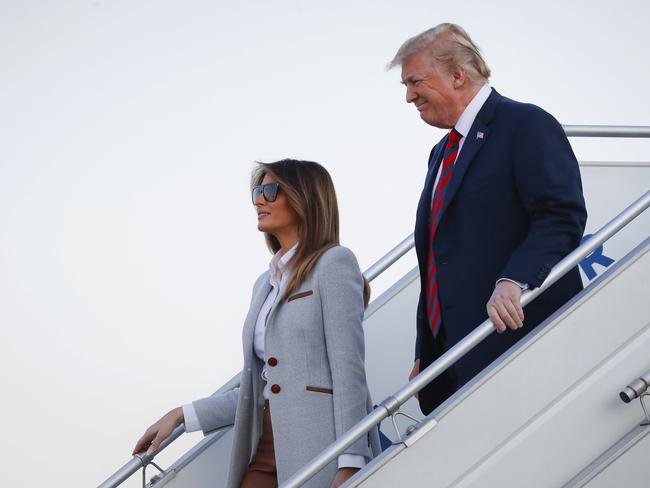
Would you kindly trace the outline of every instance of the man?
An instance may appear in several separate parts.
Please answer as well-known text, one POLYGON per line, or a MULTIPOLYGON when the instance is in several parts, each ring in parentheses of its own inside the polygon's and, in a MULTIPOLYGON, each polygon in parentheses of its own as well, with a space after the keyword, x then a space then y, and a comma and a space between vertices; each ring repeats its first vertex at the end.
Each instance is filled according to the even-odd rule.
POLYGON ((422 119, 430 125, 450 131, 433 149, 428 160, 428 170, 416 217, 415 242, 420 270, 421 288, 417 317, 416 359, 410 378, 429 365, 486 319, 491 318, 500 334, 493 334, 420 392, 419 399, 422 410, 426 415, 583 288, 577 266, 527 307, 525 315, 519 303, 523 289, 540 286, 553 266, 579 244, 584 228, 586 216, 578 164, 561 126, 553 117, 538 107, 506 99, 488 85, 490 72, 477 46, 462 28, 453 24, 442 24, 404 42, 389 66, 401 65, 403 83, 406 87, 406 101, 415 105, 422 119))

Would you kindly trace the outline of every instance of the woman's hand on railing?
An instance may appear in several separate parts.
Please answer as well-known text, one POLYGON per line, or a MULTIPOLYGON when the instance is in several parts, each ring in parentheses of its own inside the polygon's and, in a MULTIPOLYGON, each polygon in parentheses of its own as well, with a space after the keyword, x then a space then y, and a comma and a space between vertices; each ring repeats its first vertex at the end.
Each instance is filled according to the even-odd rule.
POLYGON ((134 455, 147 449, 147 456, 158 450, 160 445, 172 432, 177 426, 184 422, 184 417, 182 407, 177 407, 167 413, 147 429, 142 437, 137 441, 132 454, 134 455))

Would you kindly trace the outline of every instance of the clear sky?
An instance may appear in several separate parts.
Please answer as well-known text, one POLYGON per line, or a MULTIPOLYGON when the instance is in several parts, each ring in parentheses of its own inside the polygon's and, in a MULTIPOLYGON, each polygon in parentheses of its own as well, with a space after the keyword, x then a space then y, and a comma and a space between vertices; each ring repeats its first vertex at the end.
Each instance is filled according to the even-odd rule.
MULTIPOLYGON (((96 485, 128 459, 132 445, 146 427, 168 409, 210 393, 237 372, 241 361, 240 331, 254 279, 266 268, 269 259, 250 204, 248 179, 254 161, 295 157, 320 161, 332 172, 340 200, 343 243, 353 249, 365 269, 411 231, 428 152, 443 133, 424 124, 405 100, 398 70, 384 70, 402 41, 438 23, 451 20, 464 26, 480 45, 493 72, 491 84, 505 96, 542 105, 563 123, 650 125, 649 1, 480 1, 451 2, 327 1, 74 1, 0 0, 0 380, 2 385, 3 485, 17 488, 47 481, 51 486, 84 487, 96 485)), ((574 148, 582 160, 649 160, 649 141, 575 141, 574 148)), ((194 434, 160 460, 164 465, 199 438, 194 434)), ((401 270, 415 263, 411 256, 401 270)))

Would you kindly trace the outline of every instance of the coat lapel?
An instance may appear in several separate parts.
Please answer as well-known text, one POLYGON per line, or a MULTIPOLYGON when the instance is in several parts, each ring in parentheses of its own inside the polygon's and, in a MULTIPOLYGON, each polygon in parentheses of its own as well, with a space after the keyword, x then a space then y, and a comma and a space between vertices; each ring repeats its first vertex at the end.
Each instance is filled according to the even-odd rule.
POLYGON ((417 249, 429 253, 426 249, 428 246, 428 223, 430 216, 433 185, 442 159, 442 148, 446 147, 447 135, 435 146, 430 155, 428 170, 424 186, 418 206, 416 218, 415 240, 417 249))
POLYGON ((444 200, 442 206, 440 220, 442 220, 447 209, 449 207, 460 187, 467 170, 481 148, 489 136, 489 122, 492 120, 496 106, 501 97, 493 88, 492 92, 479 112, 469 132, 466 137, 459 155, 454 165, 453 171, 444 196, 444 200))
POLYGON ((261 309, 271 289, 268 272, 266 272, 261 280, 259 285, 255 288, 244 330, 244 340, 245 348, 250 347, 251 351, 252 351, 255 326, 261 309))
MULTIPOLYGON (((272 319, 278 307, 281 303, 281 301, 285 293, 287 285, 291 279, 291 275, 289 275, 287 280, 281 286, 279 290, 278 294, 273 303, 266 318, 266 326, 269 331, 269 325, 272 324, 272 319)), ((291 272, 288 269, 287 272, 291 272)))

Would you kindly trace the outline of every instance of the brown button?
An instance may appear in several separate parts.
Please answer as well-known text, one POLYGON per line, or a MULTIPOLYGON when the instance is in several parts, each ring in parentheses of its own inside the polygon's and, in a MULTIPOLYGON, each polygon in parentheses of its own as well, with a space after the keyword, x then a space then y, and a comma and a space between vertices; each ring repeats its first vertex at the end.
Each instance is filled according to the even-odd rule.
POLYGON ((273 357, 269 357, 271 358, 268 358, 267 364, 272 367, 276 366, 278 363, 278 362, 277 358, 273 357))
POLYGON ((277 394, 281 391, 281 387, 277 384, 273 384, 271 387, 271 391, 275 394, 277 394))

